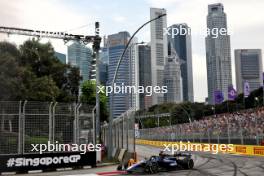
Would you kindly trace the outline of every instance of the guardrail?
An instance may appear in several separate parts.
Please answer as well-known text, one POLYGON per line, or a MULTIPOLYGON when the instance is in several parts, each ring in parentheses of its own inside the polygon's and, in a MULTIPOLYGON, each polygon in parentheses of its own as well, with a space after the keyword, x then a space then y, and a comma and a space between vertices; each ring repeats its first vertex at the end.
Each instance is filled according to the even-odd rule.
MULTIPOLYGON (((256 156, 260 156, 264 157, 264 146, 250 145, 233 145, 233 150, 224 152, 220 152, 223 153, 236 154, 243 155, 256 156)), ((162 141, 143 140, 142 140, 138 139, 136 140, 136 144, 143 145, 147 145, 164 148, 166 146, 175 144, 179 145, 180 143, 180 142, 162 141)), ((208 148, 212 150, 210 151, 214 151, 211 149, 216 146, 215 144, 201 143, 188 143, 191 144, 201 144, 204 148, 205 144, 207 146, 211 146, 208 148)), ((189 144, 186 142, 182 142, 182 144, 189 144)), ((220 147, 220 145, 217 146, 220 147)))

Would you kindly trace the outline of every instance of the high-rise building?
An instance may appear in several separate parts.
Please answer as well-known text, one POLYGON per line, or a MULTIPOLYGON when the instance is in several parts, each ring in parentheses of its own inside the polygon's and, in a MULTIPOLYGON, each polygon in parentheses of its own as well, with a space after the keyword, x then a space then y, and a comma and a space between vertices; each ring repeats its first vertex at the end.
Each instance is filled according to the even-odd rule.
POLYGON ((210 104, 215 104, 214 97, 214 91, 218 90, 222 92, 224 96, 224 100, 228 98, 228 86, 232 85, 231 61, 230 48, 230 36, 226 33, 222 34, 214 35, 216 30, 219 31, 227 31, 227 21, 223 6, 220 2, 216 4, 212 4, 208 6, 207 25, 207 29, 209 32, 206 38, 206 53, 207 71, 208 93, 208 100, 210 104))
POLYGON ((167 102, 174 103, 178 103, 182 101, 182 86, 181 69, 180 65, 181 65, 180 59, 177 54, 173 47, 169 53, 169 55, 166 59, 165 67, 164 72, 164 86, 168 87, 167 88, 167 93, 164 94, 164 101, 167 102))
POLYGON ((108 64, 109 60, 108 55, 108 48, 106 47, 102 47, 101 50, 100 54, 98 55, 100 55, 100 59, 102 62, 103 63, 104 63, 108 64))
MULTIPOLYGON (((113 80, 115 70, 121 55, 130 37, 129 33, 125 31, 126 32, 121 32, 114 34, 108 36, 108 45, 107 43, 109 57, 108 76, 108 83, 106 83, 110 86, 113 80)), ((110 95, 110 99, 109 102, 113 104, 112 105, 108 107, 113 107, 112 112, 113 117, 117 117, 131 108, 131 97, 129 93, 115 93, 112 100, 110 95)), ((129 52, 128 50, 124 56, 119 68, 115 82, 117 86, 129 86, 131 83, 131 74, 130 76, 131 70, 130 55, 130 51, 129 52)))
POLYGON ((263 73, 262 61, 262 57, 261 50, 259 49, 239 49, 235 50, 235 58, 236 78, 236 85, 238 93, 243 93, 244 85, 245 80, 249 83, 250 91, 257 89, 263 85, 263 76, 262 71, 263 73))
POLYGON ((80 74, 82 77, 82 82, 83 82, 90 79, 91 72, 92 66, 91 61, 92 63, 92 50, 84 45, 76 42, 75 42, 69 46, 68 47, 68 62, 70 65, 78 67, 80 70, 80 74))
MULTIPOLYGON (((102 46, 99 56, 100 60, 99 64, 99 68, 100 72, 99 75, 100 79, 100 83, 103 85, 106 85, 108 78, 108 61, 109 63, 108 49, 106 45, 106 43, 103 48, 102 46)), ((105 37, 104 40, 105 41, 106 41, 105 37)))
POLYGON ((61 63, 66 64, 66 55, 62 53, 56 52, 55 51, 55 55, 58 59, 59 61, 60 59, 61 63))
MULTIPOLYGON (((138 46, 138 42, 137 38, 133 38, 130 44, 129 49, 129 81, 131 82, 128 84, 136 87, 140 86, 139 85, 139 62, 138 53, 138 49, 137 44, 138 46)), ((132 91, 129 96, 130 96, 130 103, 129 107, 133 108, 134 110, 138 110, 139 108, 139 93, 137 92, 133 93, 132 91)))
MULTIPOLYGON (((151 86, 151 49, 149 45, 139 45, 138 47, 138 51, 139 69, 139 86, 144 86, 145 89, 147 86, 151 86)), ((139 99, 140 109, 146 109, 151 106, 151 96, 150 96, 145 93, 141 93, 140 95, 139 93, 139 99)))
POLYGON ((171 46, 176 52, 180 60, 181 65, 180 66, 181 70, 182 84, 182 91, 183 101, 188 101, 192 102, 194 101, 193 94, 193 81, 192 60, 192 49, 190 27, 189 29, 188 25, 183 23, 184 24, 175 24, 169 27, 168 30, 169 28, 168 42, 171 46), (172 31, 177 31, 179 32, 174 34, 176 35, 173 35, 172 31), (185 32, 180 32, 180 30, 184 31, 185 32))
MULTIPOLYGON (((166 16, 164 16, 152 22, 151 23, 151 43, 151 69, 152 77, 151 82, 152 80, 152 86, 163 86, 165 58, 166 58, 168 53, 167 50, 167 37, 164 33, 164 29, 168 28, 167 27, 167 21, 166 16)), ((166 9, 152 8, 150 10, 150 19, 153 19, 159 16, 159 15, 166 14, 166 9)), ((152 96, 152 105, 158 104, 164 102, 164 95, 161 93, 154 93, 152 96)))
POLYGON ((100 81, 101 85, 104 85, 104 87, 107 83, 108 77, 108 64, 104 63, 101 61, 99 61, 99 73, 100 81))

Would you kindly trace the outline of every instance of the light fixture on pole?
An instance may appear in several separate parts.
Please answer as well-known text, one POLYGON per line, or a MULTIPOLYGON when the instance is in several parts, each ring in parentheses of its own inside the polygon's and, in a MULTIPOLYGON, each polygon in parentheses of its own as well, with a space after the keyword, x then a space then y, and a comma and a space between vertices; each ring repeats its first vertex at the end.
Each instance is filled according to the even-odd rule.
MULTIPOLYGON (((161 14, 155 18, 148 21, 142 25, 136 30, 127 43, 124 50, 123 51, 117 64, 113 78, 111 83, 111 87, 114 87, 114 85, 117 75, 121 62, 122 61, 125 54, 132 40, 137 33, 145 26, 153 21, 154 21, 164 16, 166 16, 166 14, 161 14)), ((109 131, 108 148, 108 158, 111 158, 113 147, 112 134, 113 116, 113 99, 114 95, 113 92, 111 92, 110 97, 110 106, 109 123, 109 131)))

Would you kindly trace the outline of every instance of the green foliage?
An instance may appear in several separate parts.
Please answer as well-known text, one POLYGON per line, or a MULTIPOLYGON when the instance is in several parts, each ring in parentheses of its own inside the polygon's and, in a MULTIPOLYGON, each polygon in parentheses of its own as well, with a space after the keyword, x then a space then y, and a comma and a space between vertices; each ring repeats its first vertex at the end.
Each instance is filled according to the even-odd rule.
POLYGON ((1 42, 3 43, 0 43, 0 90, 0 99, 3 100, 7 100, 16 98, 20 93, 19 88, 22 82, 21 78, 24 74, 24 68, 20 67, 16 60, 17 58, 15 57, 19 57, 19 52, 14 45, 10 44, 6 42, 1 42))
MULTIPOLYGON (((90 105, 94 105, 95 107, 96 101, 96 82, 94 81, 88 80, 83 83, 81 88, 82 92, 81 101, 90 105)), ((107 107, 107 103, 108 99, 106 95, 104 93, 100 92, 100 119, 102 122, 107 120, 108 114, 107 107)))
POLYGON ((43 77, 32 79, 32 82, 30 83, 25 95, 27 95, 21 99, 24 99, 30 100, 47 101, 56 101, 56 97, 58 96, 59 92, 59 90, 52 78, 47 76, 43 76, 43 77))
POLYGON ((1 88, 0 96, 0 100, 23 100, 48 101, 57 101, 70 102, 78 100, 79 88, 79 84, 81 77, 78 69, 62 63, 56 58, 54 49, 50 43, 41 44, 38 40, 33 39, 25 42, 18 48, 13 44, 6 42, 0 42, 0 90, 1 88))
POLYGON ((41 137, 37 136, 33 137, 35 136, 32 137, 26 136, 25 141, 25 145, 30 146, 32 145, 30 144, 48 144, 49 139, 47 138, 49 137, 41 137))

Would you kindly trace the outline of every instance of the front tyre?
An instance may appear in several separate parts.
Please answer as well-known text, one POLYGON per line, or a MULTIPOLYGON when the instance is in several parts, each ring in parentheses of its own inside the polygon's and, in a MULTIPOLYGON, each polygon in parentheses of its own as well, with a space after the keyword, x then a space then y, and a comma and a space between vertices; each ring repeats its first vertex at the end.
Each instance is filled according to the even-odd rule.
POLYGON ((152 168, 151 166, 152 173, 158 173, 159 169, 158 163, 157 162, 153 162, 155 163, 152 163, 152 168))
POLYGON ((159 168, 158 169, 158 165, 157 162, 154 162, 148 161, 146 164, 144 171, 144 172, 148 174, 152 174, 157 173, 159 168))

